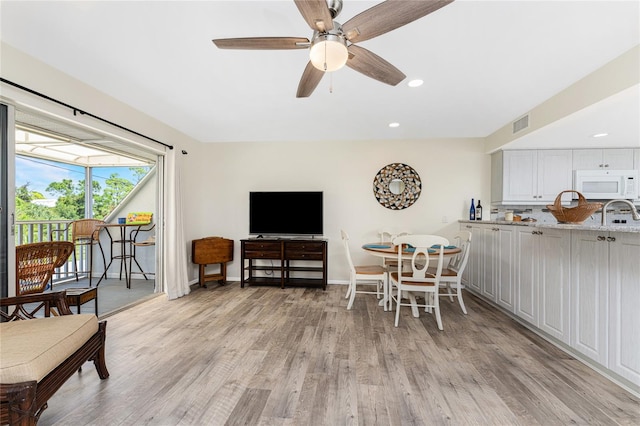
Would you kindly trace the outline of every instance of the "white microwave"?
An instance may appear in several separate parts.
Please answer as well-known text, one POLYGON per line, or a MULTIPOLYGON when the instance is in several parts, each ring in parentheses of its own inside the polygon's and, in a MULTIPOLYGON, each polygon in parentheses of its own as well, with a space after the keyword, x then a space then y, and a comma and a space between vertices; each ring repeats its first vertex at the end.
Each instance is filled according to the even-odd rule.
MULTIPOLYGON (((625 199, 634 200, 639 198, 638 177, 638 170, 574 170, 574 190, 579 191, 586 199, 625 199)), ((574 194, 574 199, 578 199, 577 194, 574 194)))

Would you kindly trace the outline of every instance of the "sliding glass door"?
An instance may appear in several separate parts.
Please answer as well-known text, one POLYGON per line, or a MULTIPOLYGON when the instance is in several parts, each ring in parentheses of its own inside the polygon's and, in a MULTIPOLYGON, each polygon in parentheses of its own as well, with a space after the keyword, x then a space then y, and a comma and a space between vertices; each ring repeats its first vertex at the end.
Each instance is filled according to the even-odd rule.
POLYGON ((0 297, 5 297, 9 295, 9 283, 15 282, 15 245, 13 236, 14 208, 15 204, 14 197, 14 180, 13 157, 14 148, 13 139, 13 107, 4 104, 0 104, 0 297))

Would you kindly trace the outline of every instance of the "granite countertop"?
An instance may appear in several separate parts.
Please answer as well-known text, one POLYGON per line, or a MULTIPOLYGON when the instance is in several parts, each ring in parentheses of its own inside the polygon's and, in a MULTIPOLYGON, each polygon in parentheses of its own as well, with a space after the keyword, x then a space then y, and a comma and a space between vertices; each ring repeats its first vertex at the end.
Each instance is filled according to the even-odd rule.
POLYGON ((598 224, 568 224, 537 222, 512 222, 501 220, 485 220, 481 221, 459 220, 460 223, 492 224, 499 225, 528 226, 530 227, 575 230, 597 231, 608 232, 617 232, 640 233, 640 222, 622 224, 608 225, 603 226, 598 224))

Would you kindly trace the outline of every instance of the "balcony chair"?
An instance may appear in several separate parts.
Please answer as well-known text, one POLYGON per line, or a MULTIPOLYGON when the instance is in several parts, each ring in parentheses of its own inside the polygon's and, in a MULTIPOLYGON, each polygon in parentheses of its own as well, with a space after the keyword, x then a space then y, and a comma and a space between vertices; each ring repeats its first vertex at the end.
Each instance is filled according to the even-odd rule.
POLYGON ((93 258, 93 247, 96 243, 100 250, 102 256, 104 271, 97 284, 98 286, 102 278, 106 278, 107 267, 104 252, 100 241, 99 234, 101 229, 100 225, 106 224, 104 221, 95 219, 81 219, 69 223, 65 229, 54 230, 50 233, 52 241, 54 233, 66 235, 71 229, 71 240, 74 245, 73 256, 76 280, 77 282, 80 273, 88 273, 89 279, 89 288, 92 284, 93 258), (88 261, 89 271, 79 271, 77 260, 77 253, 78 247, 88 247, 89 249, 89 256, 88 261))
POLYGON ((414 318, 419 316, 419 307, 424 307, 426 312, 433 311, 435 313, 438 329, 443 330, 442 322, 440 313, 438 292, 444 260, 444 249, 449 243, 447 239, 439 236, 431 235, 408 235, 395 238, 393 243, 398 246, 398 266, 396 271, 390 273, 390 304, 396 303, 395 327, 399 326, 400 306, 411 306, 414 318), (437 259, 436 274, 428 273, 429 261, 437 259), (414 293, 425 293, 425 300, 423 305, 418 305, 414 293), (410 303, 402 303, 403 295, 410 300, 410 303), (407 254, 411 254, 411 259, 406 259, 407 254), (393 290, 394 286, 397 290, 395 296, 393 290), (431 248, 437 244, 440 248, 431 248), (409 267, 403 265, 409 262, 409 267))
POLYGON ((74 244, 67 241, 47 241, 16 246, 16 295, 18 296, 44 292, 55 270, 65 264, 74 249, 74 244))
MULTIPOLYGON (((467 313, 462 294, 462 287, 461 282, 463 273, 467 263, 469 255, 472 234, 468 231, 459 231, 454 237, 455 245, 461 248, 462 251, 451 258, 447 266, 443 268, 440 280, 440 288, 445 289, 445 292, 439 292, 439 297, 448 296, 451 302, 453 302, 453 296, 456 296, 463 312, 466 316, 467 313)), ((436 267, 430 267, 427 272, 431 274, 436 274, 436 267)))
POLYGON ((145 233, 152 231, 155 227, 155 223, 153 225, 147 228, 140 227, 133 229, 130 233, 130 249, 131 257, 129 258, 130 262, 129 267, 130 273, 142 274, 147 281, 148 279, 147 275, 155 275, 155 272, 144 272, 142 268, 138 262, 136 258, 136 248, 155 246, 155 234, 150 234, 146 239, 141 241, 137 241, 138 234, 141 232, 145 233), (132 260, 138 267, 141 272, 134 272, 132 269, 132 260))
MULTIPOLYGON (((349 235, 342 229, 341 234, 350 271, 349 288, 347 293, 349 298, 347 309, 350 310, 355 299, 355 294, 376 294, 378 300, 381 296, 380 287, 382 287, 384 296, 387 294, 387 274, 385 269, 380 265, 354 265, 351 256, 349 246, 349 235), (376 291, 362 290, 358 289, 358 285, 376 285, 376 291)), ((386 311, 386 302, 384 308, 386 311)))

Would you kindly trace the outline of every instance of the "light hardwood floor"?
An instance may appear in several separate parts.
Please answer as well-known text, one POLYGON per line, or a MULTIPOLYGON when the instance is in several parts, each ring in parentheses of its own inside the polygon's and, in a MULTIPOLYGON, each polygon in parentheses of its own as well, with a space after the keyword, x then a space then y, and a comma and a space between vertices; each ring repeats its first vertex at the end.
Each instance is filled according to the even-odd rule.
POLYGON ((393 313, 385 313, 372 295, 358 295, 352 310, 346 311, 345 286, 330 285, 325 292, 319 289, 251 287, 242 289, 237 282, 226 287, 199 289, 178 300, 168 301, 163 295, 107 318, 107 363, 111 377, 101 382, 91 364, 87 364, 58 391, 41 417, 39 425, 341 425, 468 424, 489 425, 640 424, 640 400, 481 301, 466 294, 468 316, 463 316, 458 305, 442 300, 443 332, 438 331, 433 316, 424 313, 417 319, 412 317, 409 308, 403 308, 399 328, 393 328, 393 313))

